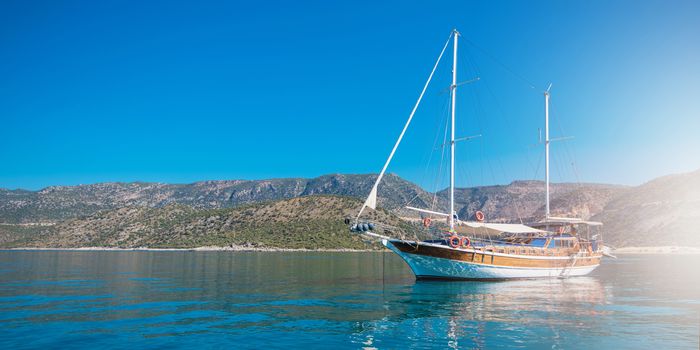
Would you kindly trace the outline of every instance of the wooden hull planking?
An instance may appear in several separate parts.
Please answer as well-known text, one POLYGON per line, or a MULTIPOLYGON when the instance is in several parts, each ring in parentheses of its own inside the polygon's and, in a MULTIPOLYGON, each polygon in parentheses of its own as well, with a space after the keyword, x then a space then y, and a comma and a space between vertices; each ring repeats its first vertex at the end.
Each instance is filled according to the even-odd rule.
POLYGON ((516 255, 493 252, 470 248, 464 249, 455 249, 445 246, 422 242, 410 242, 398 240, 383 240, 383 244, 400 256, 410 266, 417 278, 458 279, 488 280, 495 279, 567 277, 585 275, 593 271, 600 263, 601 255, 595 254, 587 254, 576 256, 546 256, 516 255))

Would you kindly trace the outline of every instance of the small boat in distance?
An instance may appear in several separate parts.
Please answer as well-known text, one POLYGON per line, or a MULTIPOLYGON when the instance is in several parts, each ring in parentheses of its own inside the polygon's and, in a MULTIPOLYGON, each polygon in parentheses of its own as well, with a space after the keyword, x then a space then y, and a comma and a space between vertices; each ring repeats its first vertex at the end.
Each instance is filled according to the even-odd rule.
POLYGON ((354 221, 346 220, 352 232, 376 238, 405 261, 418 279, 497 280, 501 279, 566 277, 587 275, 599 266, 604 255, 609 255, 604 247, 600 230, 602 223, 573 218, 550 216, 549 183, 549 146, 550 142, 549 133, 549 87, 545 93, 545 201, 545 214, 542 220, 529 224, 493 223, 485 222, 485 215, 478 211, 474 213, 475 221, 462 221, 457 217, 455 209, 455 143, 472 137, 455 139, 455 107, 457 87, 463 83, 457 84, 457 59, 459 31, 453 30, 441 52, 417 101, 403 129, 367 198, 354 221), (377 189, 411 121, 450 42, 453 43, 452 83, 450 87, 451 129, 449 142, 450 158, 449 206, 447 213, 425 208, 405 207, 420 213, 423 225, 427 228, 439 218, 445 218, 447 227, 439 232, 445 236, 423 241, 401 239, 373 232, 376 225, 360 222, 360 218, 366 208, 376 209, 377 189))

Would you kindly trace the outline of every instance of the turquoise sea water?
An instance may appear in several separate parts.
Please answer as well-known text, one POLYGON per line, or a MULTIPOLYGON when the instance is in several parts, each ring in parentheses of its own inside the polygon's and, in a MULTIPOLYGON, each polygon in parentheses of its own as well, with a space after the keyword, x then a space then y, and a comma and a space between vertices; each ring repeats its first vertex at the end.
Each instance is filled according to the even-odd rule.
POLYGON ((700 334, 700 256, 625 256, 617 260, 608 260, 590 276, 561 280, 526 280, 507 282, 417 282, 402 261, 391 253, 286 253, 67 251, 0 251, 0 349, 45 348, 192 348, 432 348, 653 349, 698 349, 700 334))

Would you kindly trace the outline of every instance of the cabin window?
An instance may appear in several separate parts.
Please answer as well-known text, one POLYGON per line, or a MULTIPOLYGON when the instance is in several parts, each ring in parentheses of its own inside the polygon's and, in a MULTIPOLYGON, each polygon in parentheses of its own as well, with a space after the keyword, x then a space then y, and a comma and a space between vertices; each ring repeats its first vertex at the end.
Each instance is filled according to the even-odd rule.
POLYGON ((555 242, 554 246, 558 248, 565 248, 572 247, 574 244, 575 243, 571 240, 556 240, 553 242, 555 242))

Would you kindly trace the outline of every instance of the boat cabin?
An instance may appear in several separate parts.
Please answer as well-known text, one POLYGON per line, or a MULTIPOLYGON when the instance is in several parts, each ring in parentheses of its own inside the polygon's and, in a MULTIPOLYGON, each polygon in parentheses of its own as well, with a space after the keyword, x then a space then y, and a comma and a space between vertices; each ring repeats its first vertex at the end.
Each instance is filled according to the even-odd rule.
POLYGON ((461 237, 469 237, 469 247, 490 252, 508 254, 547 256, 568 255, 580 252, 586 252, 590 254, 598 251, 600 239, 598 231, 599 223, 575 219, 562 220, 555 221, 539 222, 527 225, 460 221, 455 228, 455 234, 445 233, 445 239, 429 240, 423 242, 451 246, 455 248, 465 248, 464 243, 457 246, 451 240, 454 235, 461 237))

